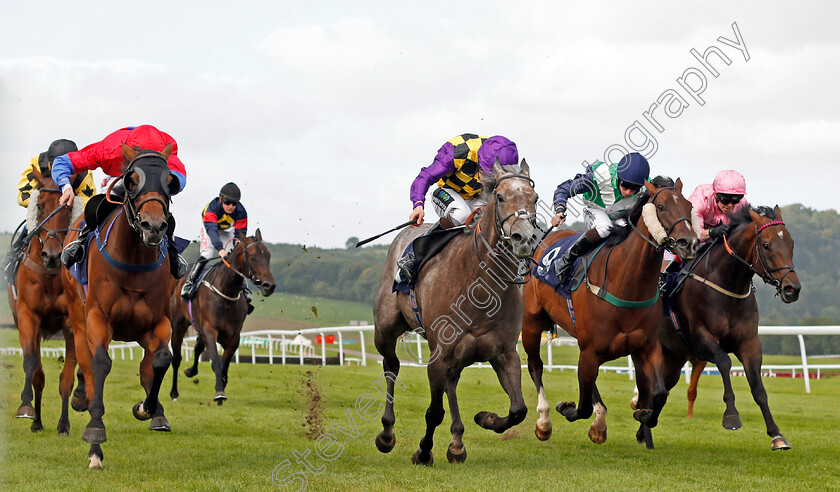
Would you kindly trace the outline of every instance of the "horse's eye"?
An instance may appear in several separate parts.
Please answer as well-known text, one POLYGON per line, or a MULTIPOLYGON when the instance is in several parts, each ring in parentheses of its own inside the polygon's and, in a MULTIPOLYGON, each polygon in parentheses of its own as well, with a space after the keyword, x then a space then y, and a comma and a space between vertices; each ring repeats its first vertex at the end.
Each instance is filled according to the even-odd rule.
POLYGON ((657 208, 659 211, 663 211, 664 210, 664 206, 660 204, 659 205, 658 203, 657 208))
POLYGON ((763 248, 768 251, 770 250, 770 244, 767 242, 763 242, 762 245, 763 248))
POLYGON ((504 198, 500 195, 497 195, 497 199, 500 203, 504 203, 505 202, 504 198))

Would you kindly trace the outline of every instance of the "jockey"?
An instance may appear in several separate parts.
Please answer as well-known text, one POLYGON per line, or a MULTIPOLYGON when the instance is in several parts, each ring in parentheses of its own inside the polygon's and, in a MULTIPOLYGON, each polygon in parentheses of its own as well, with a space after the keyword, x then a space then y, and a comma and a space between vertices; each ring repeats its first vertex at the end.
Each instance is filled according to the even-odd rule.
POLYGON ((491 174, 497 157, 501 166, 518 165, 518 152, 515 143, 502 136, 485 137, 472 134, 462 134, 446 142, 439 150, 432 164, 423 168, 413 182, 410 189, 410 198, 414 208, 408 220, 416 220, 415 227, 423 224, 425 195, 431 185, 436 182, 438 186, 432 193, 432 201, 434 208, 440 219, 440 224, 444 229, 464 224, 472 211, 487 204, 487 199, 481 192, 480 171, 491 174))
MULTIPOLYGON (((122 151, 122 143, 137 149, 146 149, 162 152, 168 144, 172 146, 172 152, 168 159, 168 166, 174 178, 178 180, 178 192, 182 191, 186 183, 186 170, 178 155, 177 143, 171 136, 150 125, 143 125, 135 127, 127 127, 116 131, 108 135, 102 140, 89 145, 78 151, 69 152, 55 158, 52 174, 62 193, 59 203, 72 205, 75 197, 69 178, 73 174, 100 168, 108 176, 117 177, 122 175, 128 163, 122 151)), ((87 234, 98 224, 86 224, 78 239, 67 246, 61 256, 62 263, 68 268, 83 258, 87 234)), ((170 216, 167 232, 171 273, 178 279, 186 273, 186 265, 175 250, 173 238, 175 225, 174 218, 170 216)), ((121 182, 113 188, 111 193, 121 197, 124 190, 121 182)), ((87 217, 95 214, 86 213, 87 217)))
POLYGON ((575 260, 588 252, 608 236, 613 226, 613 219, 617 219, 616 223, 623 226, 627 221, 621 217, 621 212, 629 210, 635 205, 645 184, 649 179, 650 167, 645 157, 638 153, 631 153, 624 156, 615 166, 598 161, 586 167, 586 171, 560 184, 554 194, 554 203, 555 215, 552 219, 552 225, 556 227, 566 221, 567 200, 574 195, 582 195, 584 206, 582 211, 585 225, 588 230, 555 262, 555 269, 561 282, 565 281, 575 260))
MULTIPOLYGON (((193 266, 181 291, 181 295, 186 299, 190 299, 196 294, 196 283, 203 269, 209 260, 218 257, 225 258, 229 253, 227 246, 232 250, 238 240, 243 240, 247 235, 247 213, 244 207, 240 202, 241 192, 238 186, 233 182, 229 182, 222 187, 218 197, 214 198, 202 211, 203 227, 200 238, 200 257, 193 266)), ((243 279, 243 288, 249 303, 249 314, 253 308, 243 279)))
MULTIPOLYGON (((38 168, 44 177, 50 177, 54 159, 60 155, 77 150, 77 146, 72 140, 60 139, 52 142, 47 151, 31 158, 30 163, 21 174, 18 186, 18 205, 28 209, 32 192, 39 186, 32 168, 38 168)), ((84 204, 96 191, 92 174, 86 171, 76 175, 72 185, 77 195, 81 196, 84 204)), ((15 267, 13 259, 18 257, 26 246, 23 242, 23 238, 27 236, 28 232, 25 225, 23 229, 16 238, 3 263, 4 268, 10 264, 14 266, 9 273, 13 273, 15 267)))
POLYGON ((696 187, 688 199, 692 204, 694 212, 702 225, 702 229, 700 237, 701 241, 706 241, 720 237, 728 233, 730 225, 729 214, 736 212, 749 204, 745 198, 746 190, 745 178, 739 173, 733 170, 725 170, 718 173, 712 184, 702 184, 696 187))

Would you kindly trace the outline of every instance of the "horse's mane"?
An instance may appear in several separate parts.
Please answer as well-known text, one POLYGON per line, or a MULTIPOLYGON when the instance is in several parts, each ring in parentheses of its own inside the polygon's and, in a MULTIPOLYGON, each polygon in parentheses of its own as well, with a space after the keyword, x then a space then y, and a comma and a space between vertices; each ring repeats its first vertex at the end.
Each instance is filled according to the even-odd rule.
POLYGON ((774 209, 767 206, 759 206, 753 207, 748 204, 728 215, 730 221, 731 227, 733 231, 745 225, 750 224, 753 222, 750 212, 753 211, 759 215, 767 218, 771 220, 776 220, 777 217, 774 209))
MULTIPOLYGON (((628 223, 624 227, 614 226, 605 241, 606 246, 614 246, 624 241, 629 236, 632 231, 631 224, 635 224, 640 219, 644 205, 648 202, 650 195, 646 188, 641 194, 637 202, 629 212, 626 219, 628 223)), ((670 177, 664 176, 657 176, 651 180, 652 184, 658 187, 674 187, 674 182, 670 177)))

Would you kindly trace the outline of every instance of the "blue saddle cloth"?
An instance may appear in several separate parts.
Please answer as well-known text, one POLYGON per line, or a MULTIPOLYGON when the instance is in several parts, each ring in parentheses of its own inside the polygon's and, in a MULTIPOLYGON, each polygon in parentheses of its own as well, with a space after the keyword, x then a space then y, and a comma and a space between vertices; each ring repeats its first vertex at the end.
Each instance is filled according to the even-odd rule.
MULTIPOLYGON (((96 236, 96 234, 92 232, 87 235, 82 259, 68 269, 72 277, 76 279, 80 284, 84 286, 88 284, 88 261, 90 248, 92 243, 96 236)), ((178 254, 182 253, 189 246, 190 241, 186 239, 174 236, 171 245, 176 250, 178 254)), ((80 228, 84 228, 86 224, 85 219, 81 219, 80 228)))
POLYGON ((539 280, 547 284, 554 289, 557 293, 566 298, 571 298, 571 293, 578 288, 582 280, 582 276, 576 275, 573 272, 577 272, 585 256, 580 257, 576 259, 572 269, 573 274, 567 276, 568 280, 565 284, 561 284, 557 276, 553 264, 558 259, 574 244, 583 233, 579 233, 558 240, 549 246, 544 252, 533 269, 532 274, 539 280))

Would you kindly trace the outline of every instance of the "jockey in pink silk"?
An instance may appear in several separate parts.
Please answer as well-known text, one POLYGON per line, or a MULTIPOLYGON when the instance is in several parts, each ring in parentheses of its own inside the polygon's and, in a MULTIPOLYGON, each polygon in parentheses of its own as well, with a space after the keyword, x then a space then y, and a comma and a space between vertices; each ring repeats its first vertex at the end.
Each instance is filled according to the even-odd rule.
POLYGON ((743 175, 733 170, 725 170, 718 173, 712 184, 700 184, 690 196, 689 200, 692 204, 694 212, 702 225, 700 240, 705 241, 719 237, 728 233, 730 219, 728 215, 739 210, 748 203, 745 197, 746 193, 746 184, 743 175))

